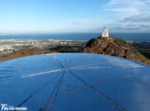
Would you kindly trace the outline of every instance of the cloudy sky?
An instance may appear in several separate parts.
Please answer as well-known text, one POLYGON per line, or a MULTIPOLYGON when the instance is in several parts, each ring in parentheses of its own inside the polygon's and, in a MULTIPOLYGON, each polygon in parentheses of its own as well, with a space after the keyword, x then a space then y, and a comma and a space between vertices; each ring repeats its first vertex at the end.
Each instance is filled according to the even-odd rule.
POLYGON ((108 27, 110 32, 128 32, 126 33, 133 32, 143 32, 145 33, 150 32, 150 0, 0 0, 0 34, 13 33, 65 33, 96 32, 100 32, 104 27, 108 27))

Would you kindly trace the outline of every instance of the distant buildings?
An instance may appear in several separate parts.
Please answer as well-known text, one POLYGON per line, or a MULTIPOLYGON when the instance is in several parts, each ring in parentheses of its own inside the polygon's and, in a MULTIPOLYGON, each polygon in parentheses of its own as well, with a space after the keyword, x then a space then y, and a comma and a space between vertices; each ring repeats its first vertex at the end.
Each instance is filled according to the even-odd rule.
POLYGON ((109 34, 107 26, 106 28, 105 26, 102 33, 102 37, 109 37, 109 34))
POLYGON ((10 45, 0 45, 0 51, 13 50, 13 47, 10 45))

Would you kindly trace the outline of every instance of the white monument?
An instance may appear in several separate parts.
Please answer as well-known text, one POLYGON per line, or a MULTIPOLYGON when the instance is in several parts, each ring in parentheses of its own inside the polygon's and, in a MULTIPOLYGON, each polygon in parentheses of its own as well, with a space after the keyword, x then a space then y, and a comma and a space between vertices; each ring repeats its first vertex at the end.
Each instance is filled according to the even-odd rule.
POLYGON ((102 33, 102 37, 109 37, 108 28, 106 27, 105 26, 102 33))

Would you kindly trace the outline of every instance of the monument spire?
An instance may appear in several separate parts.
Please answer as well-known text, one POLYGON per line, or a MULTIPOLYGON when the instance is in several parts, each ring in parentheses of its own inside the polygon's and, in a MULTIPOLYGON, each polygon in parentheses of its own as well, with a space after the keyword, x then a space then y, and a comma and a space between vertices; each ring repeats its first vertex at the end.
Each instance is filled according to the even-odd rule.
POLYGON ((102 33, 102 37, 109 37, 108 28, 106 27, 105 26, 102 33))

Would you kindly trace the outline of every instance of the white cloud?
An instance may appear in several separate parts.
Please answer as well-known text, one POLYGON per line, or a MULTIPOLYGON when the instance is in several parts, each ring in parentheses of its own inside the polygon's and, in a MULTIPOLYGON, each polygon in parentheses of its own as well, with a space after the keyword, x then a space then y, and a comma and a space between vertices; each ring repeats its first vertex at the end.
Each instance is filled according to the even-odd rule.
POLYGON ((133 16, 126 18, 123 19, 122 22, 135 22, 146 23, 150 23, 150 16, 145 16, 140 15, 136 16, 133 16))
POLYGON ((122 14, 122 18, 123 17, 127 16, 126 17, 133 15, 131 16, 136 15, 144 14, 145 13, 150 14, 149 12, 150 8, 149 3, 148 5, 146 0, 142 1, 144 0, 121 0, 123 1, 117 0, 110 0, 110 2, 103 7, 104 10, 112 12, 119 12, 117 13, 122 14))
POLYGON ((140 13, 138 9, 134 8, 108 8, 103 10, 111 12, 113 12, 114 15, 120 18, 126 17, 131 15, 135 15, 140 13))
MULTIPOLYGON (((102 10, 106 12, 107 13, 111 13, 112 17, 115 21, 115 22, 111 24, 117 29, 120 28, 120 29, 125 31, 126 30, 131 29, 136 30, 136 29, 140 31, 140 30, 142 31, 144 27, 141 27, 141 24, 150 26, 150 11, 149 13, 150 7, 150 0, 120 0, 122 1, 118 0, 110 0, 108 4, 104 5, 102 10), (134 24, 135 25, 131 27, 133 28, 128 28, 126 27, 130 24, 134 24), (116 23, 117 25, 114 24, 116 23)), ((147 29, 148 27, 147 31, 150 30, 150 29, 148 26, 147 29)), ((112 28, 113 30, 113 27, 112 28)))
POLYGON ((100 13, 99 18, 85 19, 69 19, 65 21, 68 26, 66 26, 72 28, 76 29, 80 29, 78 31, 82 30, 83 31, 93 31, 97 32, 103 29, 105 26, 109 28, 110 30, 110 32, 117 32, 119 29, 119 32, 148 32, 150 29, 150 11, 149 13, 150 7, 150 0, 114 0, 110 0, 109 3, 103 6, 100 13))
POLYGON ((118 0, 110 0, 110 2, 104 6, 111 6, 115 5, 122 6, 120 5, 129 6, 136 6, 134 7, 145 6, 146 5, 145 2, 150 0, 120 0, 122 1, 118 0))
POLYGON ((110 18, 108 21, 108 19, 106 20, 102 18, 92 18, 90 19, 72 19, 64 20, 65 24, 66 24, 66 28, 69 27, 70 27, 70 32, 72 28, 72 30, 76 29, 77 32, 81 32, 79 31, 86 32, 101 32, 99 31, 103 29, 103 27, 108 26, 110 25, 108 24, 111 24, 115 22, 115 21, 110 18))
POLYGON ((91 19, 69 19, 64 21, 70 22, 75 25, 80 25, 94 21, 91 19))
POLYGON ((110 32, 118 32, 119 29, 119 32, 138 32, 147 31, 150 29, 149 25, 150 26, 149 18, 150 12, 149 14, 150 6, 148 0, 142 1, 144 0, 121 0, 123 1, 117 0, 110 0, 110 2, 104 6, 102 8, 101 13, 99 10, 99 15, 97 15, 97 18, 92 18, 92 14, 90 17, 91 18, 75 18, 67 19, 60 21, 57 24, 47 28, 49 30, 59 32, 101 32, 104 26, 108 27, 110 30, 110 32), (60 25, 61 23, 61 27, 60 25))

